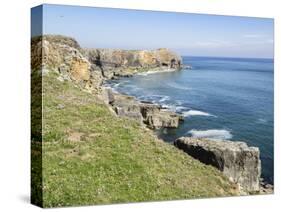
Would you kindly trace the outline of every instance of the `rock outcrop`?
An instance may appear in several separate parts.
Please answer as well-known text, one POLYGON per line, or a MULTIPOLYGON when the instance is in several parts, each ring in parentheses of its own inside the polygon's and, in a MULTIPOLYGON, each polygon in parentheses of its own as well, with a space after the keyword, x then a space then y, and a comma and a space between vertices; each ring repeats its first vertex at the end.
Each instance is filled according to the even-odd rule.
POLYGON ((47 36, 42 36, 33 38, 31 42, 31 64, 32 70, 43 70, 53 71, 59 73, 59 78, 61 81, 66 80, 71 80, 90 91, 94 91, 98 90, 102 82, 102 78, 97 71, 94 75, 90 63, 87 59, 81 52, 82 51, 78 43, 74 39, 62 36, 49 35, 47 36))
POLYGON ((165 128, 177 128, 179 125, 180 121, 183 121, 183 119, 180 115, 166 109, 158 105, 147 102, 141 102, 140 107, 141 113, 143 117, 144 121, 144 123, 154 129, 165 128))
POLYGON ((104 80, 119 77, 129 77, 136 73, 144 71, 170 69, 177 70, 182 68, 182 61, 181 57, 169 50, 164 48, 150 51, 146 50, 128 50, 106 49, 82 49, 76 40, 69 37, 57 35, 45 35, 32 38, 31 43, 31 64, 32 70, 51 70, 60 73, 60 80, 70 80, 74 81, 82 87, 91 92, 101 92, 101 86, 104 80))
POLYGON ((84 50, 84 53, 90 62, 101 69, 103 76, 109 79, 113 78, 115 76, 130 76, 136 73, 151 70, 175 69, 176 70, 182 68, 182 58, 170 50, 163 48, 149 51, 147 50, 129 50, 107 49, 88 49, 84 50))
POLYGON ((102 97, 106 103, 112 106, 113 110, 115 111, 117 115, 130 118, 142 123, 146 124, 149 128, 153 129, 166 128, 177 128, 181 120, 183 120, 181 116, 164 108, 159 105, 148 102, 142 102, 138 101, 135 97, 121 94, 113 92, 110 88, 103 88, 102 97))
POLYGON ((199 139, 187 137, 182 137, 176 140, 174 144, 177 148, 181 149, 193 157, 208 165, 212 165, 221 171, 232 181, 240 185, 241 190, 248 192, 255 192, 260 190, 260 180, 261 170, 260 153, 258 148, 254 147, 248 147, 246 143, 242 142, 223 141, 219 141, 204 139, 199 139))

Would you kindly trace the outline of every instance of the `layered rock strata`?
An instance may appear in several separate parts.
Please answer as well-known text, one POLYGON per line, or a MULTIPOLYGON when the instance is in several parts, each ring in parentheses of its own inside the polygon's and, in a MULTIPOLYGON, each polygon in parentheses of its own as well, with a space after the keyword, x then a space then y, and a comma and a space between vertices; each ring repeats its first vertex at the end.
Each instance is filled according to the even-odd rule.
POLYGON ((103 88, 102 97, 106 103, 110 104, 117 115, 130 118, 142 123, 146 124, 149 128, 153 129, 166 128, 177 128, 183 119, 181 116, 175 113, 164 108, 159 105, 148 102, 143 102, 136 100, 136 98, 132 96, 124 95, 114 92, 109 88, 103 88))
POLYGON ((249 192, 260 191, 260 182, 261 168, 260 153, 258 148, 254 147, 248 147, 246 143, 242 142, 222 141, 211 140, 205 139, 199 139, 187 137, 182 137, 176 140, 174 144, 177 148, 181 149, 193 157, 208 165, 212 165, 221 171, 232 181, 240 185, 241 190, 249 192))
POLYGON ((180 56, 170 50, 165 48, 161 48, 156 50, 130 50, 108 49, 88 49, 84 50, 84 54, 93 65, 100 68, 103 74, 103 76, 109 79, 116 77, 126 77, 131 76, 136 73, 143 72, 150 70, 155 70, 172 69, 176 70, 182 68, 182 60, 180 56))
POLYGON ((31 64, 32 70, 36 70, 47 71, 51 70, 60 74, 60 80, 71 80, 91 92, 97 93, 101 91, 101 86, 104 80, 112 79, 120 77, 129 77, 136 73, 151 71, 160 71, 168 69, 173 70, 178 70, 182 68, 182 58, 175 53, 165 48, 161 48, 156 50, 130 50, 108 49, 85 49, 81 48, 76 40, 69 37, 57 35, 45 35, 32 38, 31 43, 31 64))

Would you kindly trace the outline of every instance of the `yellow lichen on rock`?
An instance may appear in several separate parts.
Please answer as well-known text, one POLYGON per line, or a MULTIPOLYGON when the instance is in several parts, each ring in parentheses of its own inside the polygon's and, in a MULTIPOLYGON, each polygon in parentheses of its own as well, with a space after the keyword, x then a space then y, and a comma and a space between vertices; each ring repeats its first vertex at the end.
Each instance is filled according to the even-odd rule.
POLYGON ((139 61, 140 63, 143 67, 146 66, 150 65, 151 66, 155 65, 156 67, 157 63, 157 59, 153 53, 152 51, 148 51, 144 50, 145 51, 139 51, 139 61))
POLYGON ((90 64, 88 62, 79 58, 73 58, 72 62, 70 66, 70 74, 72 79, 79 82, 80 81, 84 81, 82 80, 88 81, 90 78, 90 70, 89 72, 90 64))

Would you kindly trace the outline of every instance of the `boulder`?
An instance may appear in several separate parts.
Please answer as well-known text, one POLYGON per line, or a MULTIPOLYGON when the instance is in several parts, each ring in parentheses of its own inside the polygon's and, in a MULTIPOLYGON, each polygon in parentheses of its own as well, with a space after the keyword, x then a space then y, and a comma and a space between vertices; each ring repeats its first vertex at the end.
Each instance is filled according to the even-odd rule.
POLYGON ((112 106, 117 115, 120 116, 127 117, 135 120, 141 123, 143 122, 143 118, 141 113, 140 110, 139 102, 133 97, 132 96, 124 95, 117 93, 111 93, 113 96, 113 98, 111 97, 110 103, 112 106))
POLYGON ((154 104, 150 103, 141 102, 140 107, 141 112, 144 119, 144 123, 153 129, 166 128, 177 128, 181 119, 179 115, 171 111, 164 109, 159 105, 154 104))
POLYGON ((155 113, 149 113, 146 118, 145 123, 150 127, 154 129, 165 128, 177 128, 179 125, 180 119, 178 115, 173 112, 164 110, 160 110, 159 112, 155 113))
POLYGON ((100 96, 103 101, 107 104, 111 104, 110 105, 114 102, 114 93, 112 89, 108 87, 102 87, 101 91, 101 95, 100 96))
POLYGON ((165 128, 175 128, 179 126, 180 116, 177 114, 168 110, 164 109, 159 105, 148 102, 140 102, 132 96, 125 95, 117 93, 115 93, 110 89, 104 87, 103 92, 103 97, 104 101, 110 104, 117 115, 130 118, 138 121, 145 124, 150 128, 154 129, 165 128))
POLYGON ((244 142, 223 141, 203 139, 199 139, 187 137, 182 137, 177 139, 174 143, 176 147, 184 151, 193 157, 208 165, 211 165, 217 168, 231 180, 239 185, 243 191, 252 192, 259 191, 260 187, 261 164, 260 157, 260 153, 258 147, 248 147, 246 143, 244 142))

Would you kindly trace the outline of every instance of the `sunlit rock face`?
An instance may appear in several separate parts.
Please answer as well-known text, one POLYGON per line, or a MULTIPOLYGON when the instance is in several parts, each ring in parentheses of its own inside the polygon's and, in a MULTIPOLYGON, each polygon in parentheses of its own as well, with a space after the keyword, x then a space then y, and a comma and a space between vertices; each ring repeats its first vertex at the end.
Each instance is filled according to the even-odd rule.
POLYGON ((248 147, 245 142, 239 142, 215 140, 201 139, 192 138, 188 137, 182 137, 177 139, 174 143, 175 146, 184 151, 193 157, 208 165, 211 165, 217 168, 221 171, 232 181, 239 184, 242 190, 251 192, 260 190, 260 182, 261 168, 260 153, 259 148, 255 147, 248 147))

